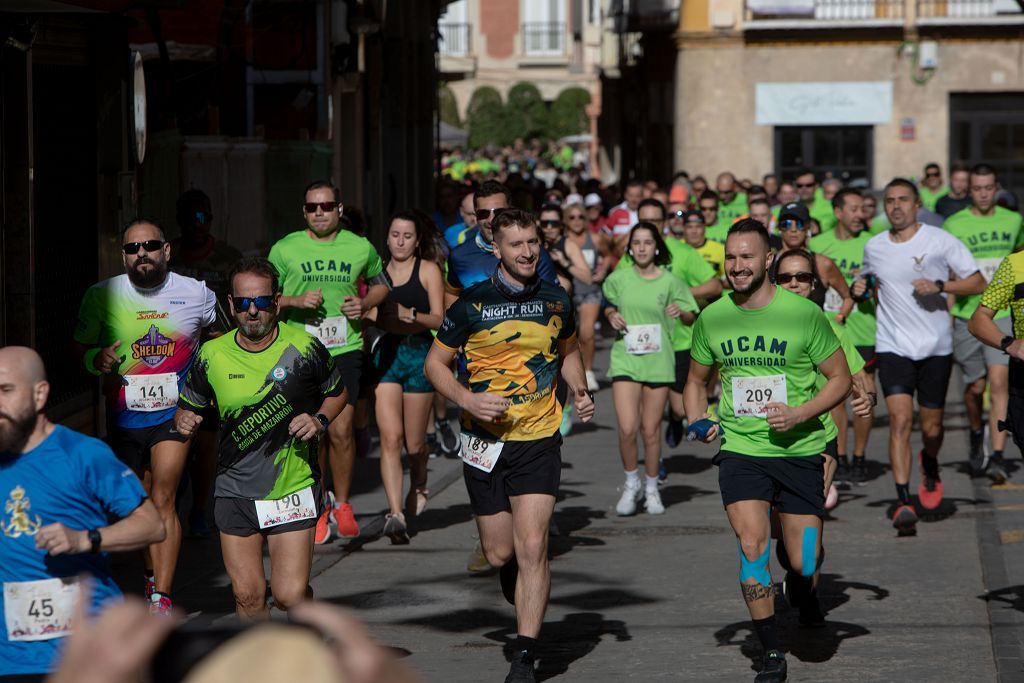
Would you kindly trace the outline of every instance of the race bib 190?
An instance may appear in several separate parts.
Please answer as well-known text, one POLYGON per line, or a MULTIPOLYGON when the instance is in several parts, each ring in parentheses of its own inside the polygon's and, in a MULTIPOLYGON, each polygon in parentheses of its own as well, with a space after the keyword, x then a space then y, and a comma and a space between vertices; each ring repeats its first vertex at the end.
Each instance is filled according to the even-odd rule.
POLYGON ((787 389, 785 374, 751 377, 732 377, 732 400, 733 412, 736 417, 767 417, 766 404, 771 403, 778 403, 787 404, 787 389))
POLYGON ((316 518, 316 502, 314 498, 312 486, 287 495, 282 498, 274 500, 254 500, 259 526, 263 529, 301 520, 316 518))
POLYGON ((629 325, 625 337, 626 352, 631 355, 641 355, 661 352, 661 324, 648 324, 646 325, 629 325))
POLYGON ((71 634, 71 623, 80 594, 80 588, 75 578, 54 578, 35 581, 4 583, 4 612, 6 633, 8 641, 39 641, 63 637, 71 634))
POLYGON ((823 307, 826 312, 837 313, 841 310, 843 302, 843 298, 835 289, 830 287, 826 293, 823 307))
POLYGON ((489 473, 493 470, 504 446, 504 441, 492 441, 463 432, 461 432, 461 458, 468 465, 489 473))
POLYGON ((306 331, 319 339, 327 349, 333 348, 344 347, 347 342, 347 318, 344 316, 331 316, 323 319, 319 325, 305 325, 306 331))
POLYGON ((127 383, 125 387, 126 406, 130 410, 145 412, 153 412, 175 407, 177 403, 178 396, 177 373, 161 373, 159 374, 135 375, 124 376, 127 383))

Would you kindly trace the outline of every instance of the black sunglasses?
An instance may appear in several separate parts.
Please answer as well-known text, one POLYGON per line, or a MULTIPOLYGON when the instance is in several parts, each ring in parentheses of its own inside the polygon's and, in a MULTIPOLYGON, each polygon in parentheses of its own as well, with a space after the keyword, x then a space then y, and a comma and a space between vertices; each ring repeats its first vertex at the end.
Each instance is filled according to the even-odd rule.
POLYGON ((337 210, 339 203, 335 201, 326 201, 322 202, 308 202, 304 203, 304 211, 311 214, 316 212, 317 208, 321 209, 325 213, 337 210))
POLYGON ((273 295, 262 295, 254 297, 232 297, 234 310, 238 313, 243 313, 248 311, 251 305, 255 305, 258 311, 266 311, 272 309, 275 304, 273 295))
POLYGON ((506 211, 506 208, 496 208, 492 209, 475 209, 474 213, 477 220, 481 221, 491 220, 492 216, 496 218, 502 212, 506 211))
POLYGON ((808 272, 800 272, 796 273, 778 273, 776 276, 777 283, 784 285, 790 283, 794 278, 797 282, 805 284, 813 282, 813 274, 808 272))
POLYGON ((140 242, 133 242, 124 244, 122 248, 125 255, 131 255, 137 254, 140 248, 147 252, 155 252, 160 250, 165 242, 161 240, 154 239, 140 242))
POLYGON ((562 221, 558 220, 553 220, 549 219, 540 221, 541 227, 554 227, 561 228, 563 225, 562 221))

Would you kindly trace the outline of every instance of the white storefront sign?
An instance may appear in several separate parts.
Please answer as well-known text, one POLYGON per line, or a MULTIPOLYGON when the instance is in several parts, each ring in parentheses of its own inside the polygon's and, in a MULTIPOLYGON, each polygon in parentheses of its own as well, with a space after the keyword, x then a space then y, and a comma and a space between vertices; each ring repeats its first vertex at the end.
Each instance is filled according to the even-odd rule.
POLYGON ((892 83, 888 81, 875 82, 770 83, 756 83, 756 123, 760 125, 869 125, 889 123, 892 116, 892 83))

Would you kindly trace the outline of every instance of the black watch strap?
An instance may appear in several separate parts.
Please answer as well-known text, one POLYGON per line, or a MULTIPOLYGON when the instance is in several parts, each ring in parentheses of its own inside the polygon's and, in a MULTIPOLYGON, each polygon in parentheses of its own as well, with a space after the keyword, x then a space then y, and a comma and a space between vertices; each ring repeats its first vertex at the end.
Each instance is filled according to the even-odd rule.
POLYGON ((945 291, 945 281, 941 280, 936 280, 934 281, 940 293, 945 291))
POLYGON ((316 413, 314 416, 321 424, 325 432, 328 428, 329 424, 329 420, 324 414, 320 413, 316 413))
POLYGON ((1008 335, 1003 337, 1001 341, 999 346, 1002 351, 1006 352, 1008 348, 1015 340, 1014 336, 1008 335))
POLYGON ((87 531, 87 536, 91 546, 89 551, 93 554, 96 554, 100 552, 102 541, 102 535, 98 529, 92 529, 87 531))

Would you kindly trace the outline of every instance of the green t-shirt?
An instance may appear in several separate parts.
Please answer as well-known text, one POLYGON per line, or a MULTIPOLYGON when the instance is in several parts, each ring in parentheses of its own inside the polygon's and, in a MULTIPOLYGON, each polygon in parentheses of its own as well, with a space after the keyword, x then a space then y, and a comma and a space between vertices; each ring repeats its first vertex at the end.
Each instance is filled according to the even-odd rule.
POLYGON ((215 402, 220 419, 216 496, 265 500, 276 500, 312 485, 319 478, 317 440, 302 441, 291 436, 288 430, 291 419, 302 413, 315 414, 326 396, 338 396, 343 390, 342 377, 330 354, 316 338, 297 328, 278 323, 278 338, 263 351, 252 352, 242 348, 236 341, 237 330, 204 343, 179 395, 179 407, 197 411, 215 402))
MULTIPOLYGON (((707 263, 700 253, 684 241, 670 237, 665 242, 671 254, 671 262, 663 268, 672 273, 690 288, 701 285, 716 277, 716 273, 713 267, 707 263)), ((691 348, 692 328, 677 321, 675 330, 672 335, 672 350, 677 351, 685 351, 691 348)), ((616 270, 623 269, 632 270, 633 263, 627 252, 619 261, 616 270)))
MULTIPOLYGON (((985 277, 990 282, 1001 261, 1024 243, 1024 233, 1021 214, 996 206, 994 216, 984 217, 976 216, 969 207, 954 214, 945 220, 943 227, 965 244, 977 262, 979 269, 985 277)), ((969 319, 980 303, 981 294, 966 296, 958 296, 951 310, 954 316, 963 319, 969 319)), ((996 319, 1005 318, 1010 312, 1003 310, 997 312, 996 319)))
MULTIPOLYGON (((830 320, 830 326, 838 339, 852 376, 864 369, 865 363, 855 344, 850 338, 848 330, 837 324, 834 320, 830 320)), ((826 433, 826 443, 838 437, 838 429, 829 410, 820 417, 826 433)), ((827 380, 823 374, 819 372, 816 384, 816 391, 820 391, 825 385, 827 380)))
POLYGON ((834 229, 837 222, 831 201, 825 199, 820 188, 815 195, 813 203, 808 207, 811 217, 818 221, 822 234, 834 229))
POLYGON ((380 257, 369 241, 347 230, 339 230, 333 241, 317 241, 308 236, 306 229, 289 234, 276 243, 270 251, 269 260, 278 269, 283 296, 298 296, 321 288, 324 300, 317 310, 290 308, 282 312, 282 320, 319 337, 333 356, 360 350, 362 346, 362 321, 349 319, 340 312, 345 298, 358 295, 358 280, 373 278, 381 274, 383 267, 380 257))
POLYGON ((728 231, 732 224, 732 222, 724 220, 720 215, 715 224, 706 227, 705 235, 706 239, 714 241, 724 245, 727 237, 728 231))
POLYGON ((781 288, 777 288, 772 301, 761 309, 747 310, 736 304, 732 292, 705 308, 694 326, 691 356, 695 362, 720 368, 722 393, 719 409, 722 450, 758 457, 806 456, 823 453, 826 441, 821 420, 816 416, 786 432, 776 432, 768 426, 764 405, 769 402, 780 402, 792 406, 802 405, 814 396, 819 365, 841 347, 824 314, 816 304, 781 288))
POLYGON ((748 214, 747 197, 745 193, 739 192, 734 197, 732 201, 728 203, 720 202, 718 216, 718 224, 724 224, 726 229, 730 226, 739 218, 748 214))
POLYGON ((921 202, 923 207, 929 211, 935 212, 937 200, 949 193, 949 187, 941 187, 934 192, 922 184, 918 189, 921 202))
MULTIPOLYGON (((810 243, 812 251, 831 258, 837 265, 848 285, 851 285, 855 277, 861 272, 865 245, 872 236, 865 230, 846 240, 837 239, 835 230, 813 237, 810 243)), ((846 332, 856 346, 874 346, 876 336, 876 316, 874 300, 869 300, 856 304, 845 324, 846 332)), ((837 313, 826 313, 830 320, 834 320, 837 313)))
POLYGON ((629 377, 637 382, 673 382, 675 377, 672 339, 678 326, 686 327, 667 315, 664 308, 675 302, 682 310, 696 313, 699 309, 687 286, 678 278, 663 270, 656 279, 648 279, 640 276, 634 267, 615 270, 603 283, 604 297, 617 308, 628 324, 627 334, 620 332, 612 347, 609 375, 629 377), (655 326, 642 329, 628 329, 638 325, 655 326))

